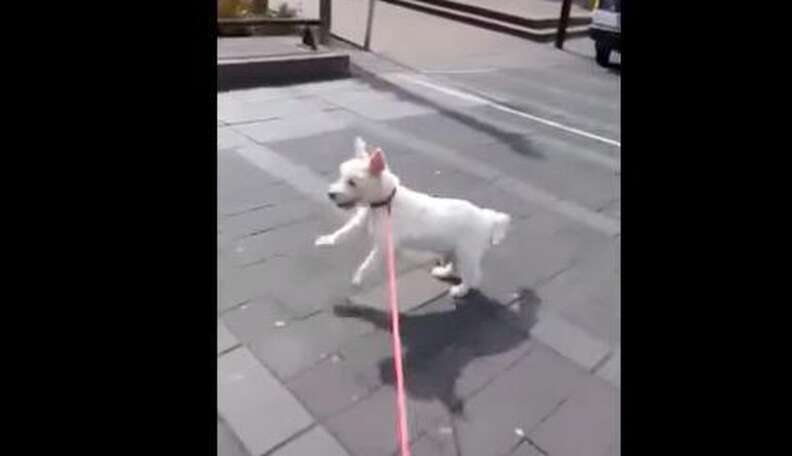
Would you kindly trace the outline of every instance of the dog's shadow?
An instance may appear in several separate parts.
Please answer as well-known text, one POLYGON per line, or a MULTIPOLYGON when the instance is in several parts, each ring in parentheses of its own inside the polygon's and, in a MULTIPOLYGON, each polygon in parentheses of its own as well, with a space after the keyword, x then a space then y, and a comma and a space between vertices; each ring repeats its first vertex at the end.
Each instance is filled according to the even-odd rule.
MULTIPOLYGON (((456 383, 464 368, 474 359, 506 352, 516 347, 529 338, 530 328, 536 323, 536 313, 541 299, 531 290, 524 289, 508 307, 476 291, 471 291, 468 296, 450 309, 431 313, 410 314, 400 313, 400 329, 404 347, 405 385, 408 395, 421 400, 439 400, 453 415, 464 415, 464 401, 456 393, 456 383), (513 319, 516 324, 510 324, 509 319, 513 319)), ((347 318, 356 318, 367 321, 383 331, 390 331, 390 318, 387 312, 370 307, 346 304, 333 307, 335 315, 347 318)), ((393 357, 387 357, 379 362, 380 379, 385 384, 395 384, 393 357)), ((446 296, 440 299, 452 299, 446 296)))

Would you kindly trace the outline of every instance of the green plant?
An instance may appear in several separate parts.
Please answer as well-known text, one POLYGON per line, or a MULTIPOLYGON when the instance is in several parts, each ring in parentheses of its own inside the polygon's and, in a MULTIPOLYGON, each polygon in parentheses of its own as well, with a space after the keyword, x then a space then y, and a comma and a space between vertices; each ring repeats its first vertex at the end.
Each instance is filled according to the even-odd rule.
POLYGON ((218 0, 218 17, 225 18, 246 17, 251 12, 253 4, 253 0, 218 0))

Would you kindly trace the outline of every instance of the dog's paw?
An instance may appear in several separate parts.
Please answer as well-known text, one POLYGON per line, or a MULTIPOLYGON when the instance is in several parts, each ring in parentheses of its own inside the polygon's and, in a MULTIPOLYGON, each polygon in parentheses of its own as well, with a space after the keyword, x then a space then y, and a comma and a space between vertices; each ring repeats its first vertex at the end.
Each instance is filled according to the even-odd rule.
POLYGON ((332 235, 323 235, 318 237, 315 241, 315 246, 331 246, 335 245, 336 240, 335 239, 332 235))
POLYGON ((449 292, 450 296, 454 298, 461 298, 467 295, 471 288, 464 284, 461 284, 450 287, 449 292))
POLYGON ((437 266, 431 269, 431 275, 437 278, 448 278, 452 276, 453 271, 453 267, 451 263, 441 266, 437 266))

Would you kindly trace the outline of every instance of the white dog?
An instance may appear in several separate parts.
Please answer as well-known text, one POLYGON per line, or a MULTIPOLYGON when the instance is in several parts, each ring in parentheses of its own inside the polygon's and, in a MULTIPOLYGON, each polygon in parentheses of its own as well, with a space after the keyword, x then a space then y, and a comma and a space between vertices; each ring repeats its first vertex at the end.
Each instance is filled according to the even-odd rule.
POLYGON ((447 264, 433 268, 432 275, 439 278, 447 278, 458 274, 462 282, 450 288, 450 294, 454 297, 463 297, 471 290, 479 287, 481 280, 481 260, 490 246, 499 244, 506 235, 511 219, 509 215, 489 209, 482 209, 467 201, 457 199, 437 198, 410 189, 400 184, 398 177, 391 173, 386 164, 384 154, 379 148, 372 152, 367 152, 366 143, 360 138, 355 139, 355 158, 340 164, 340 179, 329 187, 328 196, 338 206, 345 209, 358 208, 356 214, 342 227, 334 233, 318 237, 314 245, 321 246, 335 245, 346 239, 355 231, 365 226, 375 238, 373 249, 354 274, 353 284, 359 286, 367 272, 383 262, 384 235, 382 230, 383 212, 390 210, 394 249, 402 248, 432 252, 443 257, 447 264))

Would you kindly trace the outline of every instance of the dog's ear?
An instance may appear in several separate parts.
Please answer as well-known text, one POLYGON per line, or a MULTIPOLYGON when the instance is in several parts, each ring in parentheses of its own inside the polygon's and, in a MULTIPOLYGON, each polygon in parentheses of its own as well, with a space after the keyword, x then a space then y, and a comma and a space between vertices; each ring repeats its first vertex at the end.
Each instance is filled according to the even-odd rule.
POLYGON ((371 175, 375 176, 379 176, 386 167, 384 153, 381 148, 377 148, 373 153, 369 161, 369 171, 371 175))
POLYGON ((357 158, 368 158, 369 154, 366 150, 366 144, 364 140, 360 137, 356 137, 354 142, 355 154, 357 158))

